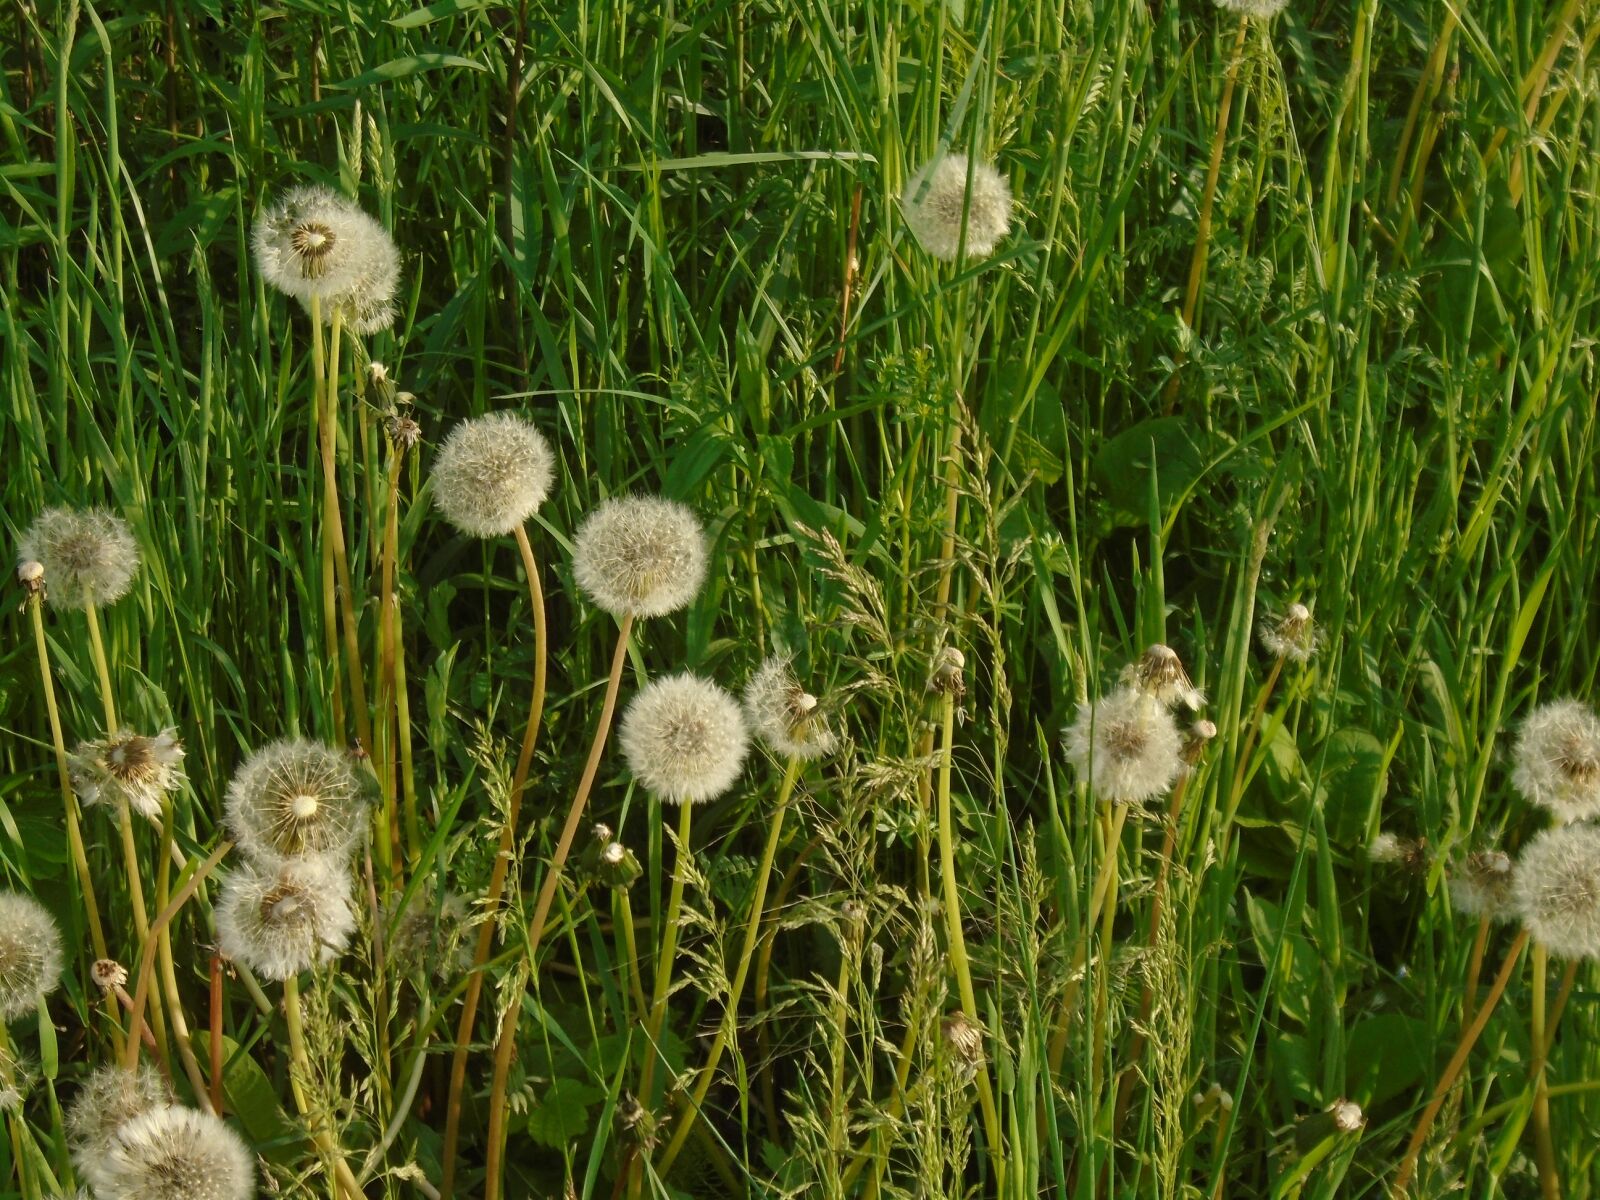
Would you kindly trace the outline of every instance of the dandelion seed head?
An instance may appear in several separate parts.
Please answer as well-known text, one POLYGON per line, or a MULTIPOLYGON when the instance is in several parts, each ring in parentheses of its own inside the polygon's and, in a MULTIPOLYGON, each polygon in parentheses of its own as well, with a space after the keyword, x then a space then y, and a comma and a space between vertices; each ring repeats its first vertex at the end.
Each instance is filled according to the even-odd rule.
POLYGON ((1529 802, 1549 810, 1559 821, 1570 822, 1600 816, 1600 722, 1587 705, 1570 698, 1543 704, 1532 711, 1522 725, 1513 750, 1512 786, 1529 802))
POLYGON ((961 251, 964 225, 966 257, 975 258, 989 256, 1011 228, 1012 198, 1008 182, 990 164, 979 162, 971 165, 971 191, 968 195, 969 160, 965 154, 948 154, 925 165, 912 176, 901 196, 901 206, 906 224, 925 251, 935 258, 952 262, 961 251))
POLYGON ((90 966, 91 982, 103 991, 114 991, 125 986, 128 980, 128 973, 125 967, 114 959, 102 958, 97 960, 90 966))
POLYGON ((837 744, 837 738, 817 711, 818 699, 805 691, 794 675, 788 657, 768 657, 747 682, 743 696, 744 706, 751 731, 782 756, 806 760, 819 758, 831 752, 837 744))
POLYGON ((1390 863, 1397 862, 1405 855, 1405 846, 1403 840, 1396 834, 1389 832, 1381 832, 1372 839, 1367 848, 1367 858, 1374 863, 1390 863))
POLYGON ((190 1108, 169 1104, 143 1113, 123 1122, 107 1140, 104 1153, 85 1163, 84 1172, 96 1197, 120 1200, 248 1200, 256 1194, 253 1157, 237 1134, 219 1118, 190 1108))
POLYGON ((1568 959, 1600 958, 1600 827, 1584 824, 1551 827, 1539 833, 1524 847, 1513 871, 1512 905, 1533 938, 1545 945, 1552 956, 1568 959))
POLYGON ((469 536, 488 538, 512 533, 537 511, 549 493, 554 475, 554 457, 546 439, 530 422, 513 412, 498 412, 458 422, 441 445, 431 473, 435 506, 450 523, 469 536))
POLYGON ((14 892, 0 892, 0 1020, 10 1021, 35 1011, 39 1001, 55 989, 62 969, 62 945, 59 930, 47 909, 32 897, 14 892))
POLYGON ((292 737, 267 744, 252 754, 234 776, 228 787, 225 810, 228 825, 241 849, 248 855, 260 859, 307 854, 341 855, 348 852, 360 835, 365 812, 361 782, 346 755, 324 744, 292 737))
MULTIPOLYGON (((336 318, 346 330, 366 337, 392 326, 396 313, 394 301, 399 282, 400 255, 394 241, 381 226, 358 210, 361 227, 351 254, 356 258, 350 283, 341 290, 322 294, 321 317, 324 324, 331 326, 336 318)), ((307 294, 297 297, 309 314, 311 301, 307 294)))
POLYGON ((391 256, 398 258, 386 229, 350 201, 323 186, 294 187, 258 217, 251 235, 255 260, 264 278, 280 291, 302 301, 340 297, 356 289, 391 256))
POLYGON ((143 1114, 172 1104, 174 1099, 171 1090, 157 1071, 148 1065, 141 1064, 130 1071, 120 1065, 103 1066, 93 1071, 83 1080, 77 1095, 65 1113, 65 1129, 74 1160, 80 1171, 87 1174, 93 1163, 105 1155, 118 1128, 127 1122, 143 1114))
POLYGON ((404 968, 421 967, 439 979, 448 979, 468 969, 471 964, 471 949, 468 938, 469 912, 465 901, 455 893, 421 890, 393 923, 389 943, 392 959, 404 968))
POLYGON ((128 592, 140 562, 138 547, 125 520, 101 508, 79 509, 57 507, 43 511, 22 537, 19 549, 19 563, 35 562, 41 565, 49 602, 64 609, 82 609, 112 603, 128 592))
POLYGON ((69 775, 75 793, 86 806, 102 804, 112 807, 125 804, 145 817, 160 818, 163 798, 181 784, 184 750, 173 729, 167 729, 153 737, 127 732, 114 733, 103 739, 81 743, 69 757, 69 775))
POLYGON ((1474 852, 1450 875, 1449 881, 1452 903, 1457 910, 1469 916, 1487 917, 1492 920, 1510 920, 1516 915, 1511 906, 1514 875, 1514 867, 1509 855, 1497 850, 1474 852))
POLYGON ((1141 657, 1123 671, 1122 681, 1135 687, 1169 706, 1181 706, 1193 711, 1204 707, 1205 693, 1192 684, 1177 653, 1168 646, 1158 643, 1150 646, 1141 657))
POLYGON ((1090 704, 1079 704, 1075 722, 1063 732, 1065 754, 1098 799, 1115 803, 1140 803, 1168 790, 1183 768, 1183 740, 1166 706, 1150 695, 1126 685, 1090 704))
POLYGON ((1320 645, 1321 635, 1313 620, 1310 610, 1299 602, 1291 604, 1280 616, 1266 618, 1260 627, 1259 638, 1267 653, 1275 658, 1304 663, 1310 659, 1320 645))
POLYGON ((215 912, 221 953, 271 980, 282 980, 339 956, 349 941, 355 922, 350 901, 351 879, 342 861, 324 856, 308 856, 271 863, 241 862, 225 879, 215 912))
POLYGON ((639 618, 663 616, 687 605, 701 586, 706 570, 707 554, 705 536, 695 515, 684 505, 658 497, 631 497, 606 500, 588 516, 577 533, 572 563, 575 583, 599 608, 618 617, 629 614, 639 618))
POLYGON ((1266 20, 1277 15, 1287 7, 1288 0, 1214 0, 1216 6, 1226 11, 1237 13, 1243 16, 1266 20))
POLYGON ((622 717, 618 739, 629 767, 641 785, 667 803, 694 804, 712 800, 729 789, 739 776, 748 745, 748 735, 738 702, 721 687, 687 672, 654 680, 635 697, 622 717))

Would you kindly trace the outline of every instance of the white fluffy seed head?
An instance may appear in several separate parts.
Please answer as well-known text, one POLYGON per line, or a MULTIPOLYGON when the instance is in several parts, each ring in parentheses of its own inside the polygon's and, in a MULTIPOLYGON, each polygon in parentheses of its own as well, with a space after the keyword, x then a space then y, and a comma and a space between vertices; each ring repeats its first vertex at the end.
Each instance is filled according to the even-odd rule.
POLYGON ((1090 704, 1079 704, 1076 721, 1063 732, 1064 753, 1099 800, 1117 803, 1139 803, 1166 792, 1183 769, 1183 739, 1165 704, 1139 689, 1125 686, 1090 704))
POLYGON ((1264 648, 1272 657, 1302 663, 1308 661, 1320 645, 1321 635, 1308 608, 1300 603, 1292 603, 1280 616, 1268 616, 1259 627, 1259 638, 1264 648))
POLYGON ((1452 903, 1457 910, 1469 916, 1486 917, 1492 920, 1511 920, 1517 915, 1511 906, 1514 866, 1509 856, 1497 849, 1471 853, 1458 868, 1452 871, 1449 880, 1452 903))
POLYGON ((629 497, 606 500, 588 516, 576 535, 573 562, 574 581, 598 607, 616 616, 653 617, 668 614, 689 604, 705 576, 707 555, 704 533, 695 515, 683 504, 656 497, 629 497))
POLYGON ((255 260, 265 279, 277 289, 300 300, 338 298, 358 289, 392 257, 397 271, 397 256, 387 230, 353 203, 325 187, 311 186, 294 188, 260 214, 254 226, 252 238, 255 260))
POLYGON ((1269 19, 1287 8, 1288 0, 1213 0, 1218 7, 1224 10, 1259 19, 1269 19))
POLYGON ((434 503, 450 524, 472 537, 489 538, 512 533, 537 511, 549 493, 554 475, 554 457, 546 439, 530 422, 512 412, 497 412, 459 422, 442 443, 431 473, 434 503))
POLYGON ((689 672, 653 680, 635 697, 622 717, 618 738, 629 767, 641 784, 666 803, 692 804, 712 800, 729 789, 739 775, 748 746, 748 736, 738 702, 722 688, 689 672))
POLYGON ((184 750, 173 729, 165 730, 153 737, 124 732, 80 744, 69 758, 69 772, 74 792, 86 806, 102 804, 114 807, 124 804, 145 817, 160 818, 163 798, 181 784, 184 750))
POLYGON ((921 246, 933 257, 950 262, 961 252, 964 227, 966 257, 987 257, 1011 229, 1012 198, 1009 184, 989 163, 971 163, 971 190, 968 196, 969 158, 964 154, 950 154, 924 165, 908 182, 900 200, 905 222, 921 246))
POLYGON ((1537 835, 1524 848, 1516 864, 1512 886, 1512 905, 1533 938, 1545 945, 1552 956, 1564 959, 1600 958, 1600 827, 1578 824, 1548 828, 1537 835))
POLYGON ((1539 705, 1524 721, 1514 747, 1511 783, 1526 800, 1548 810, 1560 821, 1569 822, 1600 816, 1600 722, 1586 705, 1570 698, 1539 705))
MULTIPOLYGON (((394 301, 399 282, 400 255, 392 239, 379 225, 362 215, 363 219, 370 227, 356 240, 355 253, 361 256, 351 283, 341 291, 325 295, 321 301, 321 319, 325 325, 331 325, 337 316, 344 329, 366 337, 392 326, 396 313, 394 301)), ((310 310, 309 296, 299 296, 302 306, 310 310)))
POLYGON ((74 1160, 80 1172, 87 1174, 95 1163, 107 1154, 117 1130, 125 1123, 146 1113, 172 1104, 174 1099, 171 1090, 159 1073, 147 1065, 141 1064, 132 1070, 116 1065, 100 1067, 88 1075, 65 1115, 65 1129, 74 1160))
POLYGON ((355 923, 350 901, 351 881, 343 860, 311 855, 268 864, 243 861, 225 879, 215 912, 221 953, 271 980, 282 980, 337 957, 347 945, 355 923))
POLYGON ((11 1021, 35 1010, 39 1000, 55 989, 62 969, 62 942, 55 921, 43 905, 29 896, 13 892, 0 892, 0 1020, 11 1021))
POLYGON ((366 811, 360 781, 347 756, 334 748, 305 739, 291 738, 270 743, 253 753, 230 781, 226 801, 226 820, 236 842, 245 854, 262 861, 303 854, 344 855, 359 838, 366 811))
POLYGON ((68 609, 84 609, 113 602, 127 593, 140 563, 139 549, 125 520, 106 510, 58 507, 45 510, 23 535, 19 548, 19 565, 33 560, 42 566, 46 596, 53 605, 68 609))
POLYGON ((1205 693, 1192 684, 1177 653, 1167 646, 1159 643, 1150 646, 1139 659, 1123 670, 1122 682, 1135 686, 1168 706, 1181 706, 1196 712, 1205 705, 1205 693))
POLYGON ((750 729, 781 756, 806 760, 819 758, 831 752, 837 744, 837 738, 818 709, 818 700, 801 686, 792 671, 789 658, 775 656, 767 658, 746 684, 743 700, 750 729))
POLYGON ((178 1105, 165 1105, 125 1121, 108 1141, 104 1154, 85 1164, 85 1174, 98 1200, 248 1200, 256 1194, 253 1157, 237 1134, 220 1118, 178 1105))

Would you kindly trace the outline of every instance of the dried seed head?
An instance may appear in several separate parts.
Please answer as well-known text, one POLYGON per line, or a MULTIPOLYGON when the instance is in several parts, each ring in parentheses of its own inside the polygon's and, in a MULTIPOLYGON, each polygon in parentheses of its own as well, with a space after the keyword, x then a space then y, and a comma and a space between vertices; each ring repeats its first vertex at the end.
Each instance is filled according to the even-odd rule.
POLYGON ((143 1113, 122 1123, 108 1140, 104 1153, 85 1163, 85 1173, 97 1197, 115 1197, 119 1200, 247 1200, 255 1195, 254 1160, 240 1138, 220 1118, 185 1107, 166 1105, 143 1113))
POLYGON ((1376 835, 1367 847, 1367 857, 1373 864, 1396 865, 1413 874, 1423 874, 1428 868, 1428 853, 1426 839, 1416 839, 1404 837, 1385 831, 1376 835))
POLYGON ((418 422, 408 415, 397 410, 390 413, 386 418, 385 427, 390 440, 399 451, 403 453, 414 449, 422 441, 421 428, 418 422))
POLYGON ((637 1147, 640 1152, 647 1152, 655 1146, 658 1138, 658 1121, 631 1093, 624 1092, 619 1098, 613 1117, 615 1128, 621 1140, 630 1145, 637 1147))
POLYGON ((355 924, 350 902, 351 881, 342 861, 321 856, 285 859, 276 864, 240 863, 225 879, 215 913, 221 952, 269 979, 282 980, 337 957, 347 945, 355 924))
POLYGON ((1098 799, 1115 803, 1139 803, 1166 792, 1179 775, 1183 766, 1181 737, 1167 707, 1152 696, 1125 686, 1090 704, 1079 704, 1076 721, 1063 732, 1065 754, 1098 799))
POLYGON ((618 738, 629 767, 642 785, 665 802, 676 804, 710 801, 728 790, 738 778, 748 746, 748 736, 738 702, 718 685, 686 672, 652 681, 635 697, 622 717, 618 738))
POLYGON ((34 559, 25 559, 17 565, 17 577, 20 583, 31 592, 37 590, 42 587, 44 572, 43 565, 34 559))
POLYGON ((66 609, 80 609, 112 603, 128 592, 139 565, 139 549, 125 520, 106 510, 57 507, 45 510, 21 537, 18 562, 25 565, 31 562, 41 565, 51 604, 66 609))
POLYGON ((1264 20, 1274 17, 1287 7, 1288 0, 1213 0, 1219 8, 1248 17, 1264 20))
POLYGON ((818 708, 817 698, 804 690, 794 675, 788 657, 775 656, 767 658, 746 684, 743 700, 751 730, 778 754, 786 757, 807 760, 823 757, 835 748, 837 740, 818 708))
POLYGON ((109 992, 125 986, 128 980, 128 971, 114 959, 104 958, 95 960, 91 967, 91 982, 103 991, 109 992))
POLYGON ((10 1021, 34 1011, 40 1000, 56 988, 62 966, 62 947, 60 934, 52 917, 43 905, 29 896, 13 892, 0 892, 0 1021, 10 1021))
POLYGON ((1153 697, 1170 707, 1180 705, 1191 710, 1197 710, 1204 706, 1206 698, 1203 692, 1192 684, 1177 653, 1164 644, 1152 644, 1137 661, 1129 665, 1123 672, 1122 681, 1153 697))
POLYGON ((1471 853, 1449 879, 1452 902, 1457 910, 1470 916, 1487 917, 1492 920, 1512 920, 1517 915, 1511 906, 1514 873, 1513 863, 1509 856, 1497 849, 1471 853))
POLYGON ((1567 959, 1600 958, 1600 827, 1584 824, 1551 827, 1539 833, 1524 847, 1515 867, 1512 888, 1512 904, 1533 938, 1544 944, 1552 956, 1567 959))
POLYGON ((365 814, 361 781, 346 755, 321 743, 293 737, 270 743, 251 755, 229 783, 225 815, 235 840, 247 855, 263 861, 285 856, 347 854, 360 835, 365 814))
POLYGON ((924 165, 908 182, 900 200, 905 223, 925 251, 939 260, 954 261, 963 250, 968 258, 989 256, 1011 228, 1012 198, 1009 184, 991 165, 981 162, 970 163, 966 154, 950 154, 924 165), (969 168, 972 186, 968 194, 969 168))
POLYGON ((1551 812, 1557 819, 1566 823, 1600 816, 1600 723, 1586 704, 1565 698, 1536 707, 1523 722, 1513 750, 1512 784, 1526 800, 1551 812))
POLYGON ((961 1073, 968 1076, 974 1075, 985 1060, 985 1031, 981 1025, 961 1011, 955 1011, 945 1016, 941 1022, 941 1032, 944 1044, 956 1062, 961 1073))
POLYGON ((65 1113, 65 1129, 75 1164, 85 1174, 109 1152, 117 1130, 125 1123, 148 1112, 170 1105, 174 1100, 171 1090, 159 1073, 148 1065, 142 1064, 131 1071, 117 1064, 98 1068, 85 1078, 76 1097, 65 1113))
POLYGON ((1259 638, 1266 651, 1275 658, 1301 663, 1308 661, 1320 644, 1320 630, 1316 627, 1309 609, 1304 604, 1294 603, 1289 606, 1281 616, 1265 618, 1260 628, 1259 638))
POLYGON ((1356 1132, 1364 1126, 1365 1118, 1361 1107, 1356 1103, 1347 1099, 1341 1099, 1334 1102, 1328 1110, 1333 1119, 1333 1123, 1337 1131, 1344 1133, 1356 1132))
POLYGON ((102 804, 114 807, 124 804, 145 817, 160 818, 164 797, 181 785, 184 750, 173 729, 165 730, 153 737, 130 733, 115 733, 103 739, 81 743, 69 758, 70 779, 75 793, 86 806, 102 804))
POLYGON ((468 906, 460 896, 448 892, 440 893, 431 889, 420 889, 406 908, 394 920, 385 922, 390 928, 389 947, 391 959, 402 970, 421 968, 441 980, 453 978, 470 968, 472 959, 468 906))
POLYGON ((649 496, 607 499, 587 517, 576 536, 572 566, 575 582, 598 607, 616 616, 656 617, 686 606, 698 590, 706 572, 706 543, 700 524, 689 508, 672 501, 649 496))
POLYGON ((314 296, 342 303, 351 292, 381 278, 385 269, 398 272, 398 255, 386 230, 356 205, 325 187, 296 187, 258 217, 251 236, 257 267, 270 285, 306 303, 314 296))
POLYGON ((933 661, 928 690, 941 694, 949 694, 958 699, 965 694, 965 681, 964 677, 965 657, 960 650, 952 646, 944 646, 939 649, 933 661))
POLYGON ((554 478, 554 456, 544 436, 527 420, 512 412, 497 412, 459 422, 440 446, 431 474, 435 506, 450 523, 469 536, 488 538, 512 533, 537 511, 548 495, 554 478))

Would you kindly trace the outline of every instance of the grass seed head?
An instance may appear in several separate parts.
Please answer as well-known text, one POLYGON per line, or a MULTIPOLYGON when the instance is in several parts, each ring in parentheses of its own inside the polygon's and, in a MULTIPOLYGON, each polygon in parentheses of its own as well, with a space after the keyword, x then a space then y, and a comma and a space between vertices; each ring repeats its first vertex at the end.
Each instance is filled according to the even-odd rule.
POLYGON ((13 892, 0 892, 0 1021, 10 1021, 34 1011, 39 1001, 56 988, 62 966, 62 946, 60 934, 54 920, 44 906, 29 896, 13 892))
POLYGON ((615 616, 654 617, 674 612, 690 603, 704 579, 707 562, 706 539, 696 516, 684 505, 654 496, 608 499, 587 517, 576 536, 572 568, 577 585, 597 606, 615 616))
POLYGON ((445 439, 434 462, 432 477, 434 503, 446 520, 468 536, 487 538, 511 534, 538 510, 548 495, 554 478, 554 456, 546 439, 530 422, 513 412, 497 412, 459 422, 445 439))
POLYGON ((166 1104, 123 1122, 108 1141, 105 1152, 85 1164, 85 1173, 96 1197, 115 1197, 119 1200, 244 1200, 255 1195, 255 1175, 252 1157, 240 1138, 220 1118, 186 1107, 166 1104))
POLYGON ((1546 946, 1552 956, 1567 959, 1600 958, 1600 827, 1580 824, 1553 827, 1538 834, 1524 847, 1515 867, 1511 889, 1513 907, 1532 937, 1546 946))
POLYGON ((225 879, 215 913, 221 952, 271 980, 280 981, 338 956, 346 947, 355 925, 350 899, 351 881, 342 860, 313 856, 266 864, 245 861, 239 864, 225 879))
POLYGON ((103 739, 81 743, 69 757, 69 773, 74 792, 86 806, 100 804, 116 807, 124 804, 147 818, 160 818, 163 798, 181 784, 184 748, 170 728, 152 737, 131 733, 115 733, 103 739))
POLYGON ((228 784, 225 817, 235 840, 246 855, 264 861, 286 856, 312 855, 344 855, 360 837, 365 811, 361 781, 345 753, 320 743, 291 737, 267 744, 251 755, 228 784))
POLYGON ((58 507, 45 510, 24 534, 19 547, 19 576, 30 561, 42 567, 42 581, 51 604, 67 609, 84 609, 113 602, 128 592, 140 562, 139 549, 125 520, 106 510, 58 507))
POLYGON ((964 154, 948 154, 925 165, 912 176, 901 196, 901 206, 906 224, 925 251, 937 259, 953 262, 961 251, 964 228, 966 257, 979 258, 989 256, 1011 228, 1012 196, 1008 182, 990 164, 979 162, 971 164, 971 191, 968 195, 969 158, 964 154))
POLYGON ((123 1124, 146 1113, 172 1104, 174 1099, 171 1089, 156 1070, 144 1063, 131 1070, 119 1065, 102 1066, 88 1075, 65 1115, 65 1128, 74 1161, 85 1175, 107 1154, 117 1131, 123 1124))
POLYGON ((1514 746, 1511 782, 1525 800, 1546 809, 1564 823, 1600 816, 1600 722, 1586 705, 1570 698, 1539 705, 1524 721, 1514 746))
POLYGON ((618 738, 629 767, 642 785, 665 802, 675 804, 708 802, 726 792, 738 778, 748 746, 748 735, 738 701, 716 684, 686 672, 652 681, 635 697, 622 717, 618 738))
POLYGON ((781 756, 806 760, 820 758, 835 749, 837 739, 819 710, 819 701, 799 684, 787 657, 775 656, 766 659, 747 682, 742 699, 751 730, 781 756))
POLYGON ((1090 704, 1079 704, 1075 722, 1063 732, 1064 752, 1098 799, 1115 803, 1139 803, 1166 792, 1183 768, 1183 740, 1166 706, 1151 695, 1126 685, 1090 704))
POLYGON ((390 261, 397 272, 398 256, 386 230, 351 201, 320 185, 294 188, 260 214, 251 235, 256 265, 269 284, 304 303, 315 297, 343 302, 340 298, 363 286, 390 261))

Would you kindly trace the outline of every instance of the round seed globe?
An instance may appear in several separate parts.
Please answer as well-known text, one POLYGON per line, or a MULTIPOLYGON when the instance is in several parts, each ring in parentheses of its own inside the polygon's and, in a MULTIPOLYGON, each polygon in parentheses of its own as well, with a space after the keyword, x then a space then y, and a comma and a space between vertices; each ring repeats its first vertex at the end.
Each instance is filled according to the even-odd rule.
POLYGON ((225 809, 226 822, 241 850, 248 856, 262 860, 301 855, 341 855, 349 851, 359 837, 366 811, 361 783, 347 755, 325 744, 291 737, 262 746, 245 761, 228 785, 225 809))
POLYGON ((738 778, 748 746, 748 736, 738 702, 718 685, 687 672, 652 681, 635 697, 622 717, 618 739, 631 771, 643 786, 669 804, 692 804, 710 801, 728 790, 738 778))
POLYGON ((61 937, 54 920, 44 906, 29 896, 13 892, 0 892, 0 1020, 11 1021, 35 1010, 39 1001, 56 988, 62 966, 61 937))
POLYGON ((468 536, 487 538, 511 534, 539 509, 549 493, 554 475, 554 457, 544 436, 529 422, 515 413, 497 412, 459 422, 441 445, 431 474, 434 504, 449 522, 468 536))
POLYGON ((215 912, 221 953, 278 982, 338 956, 347 944, 356 924, 350 903, 351 881, 342 862, 317 856, 284 860, 276 865, 243 861, 225 878, 215 912))
POLYGON ((22 537, 19 549, 19 562, 37 561, 43 568, 46 594, 52 605, 67 609, 85 609, 113 602, 128 592, 139 565, 139 549, 125 521, 107 510, 57 507, 43 511, 22 537))
POLYGON ((219 1118, 184 1106, 166 1105, 123 1122, 109 1140, 104 1153, 86 1165, 85 1173, 96 1197, 123 1200, 247 1200, 255 1195, 254 1159, 237 1134, 219 1118))
POLYGON ((576 536, 573 563, 574 580, 598 607, 616 616, 652 617, 664 615, 685 606, 695 596, 705 575, 707 554, 704 534, 693 512, 676 502, 653 496, 608 499, 587 517, 576 536))

